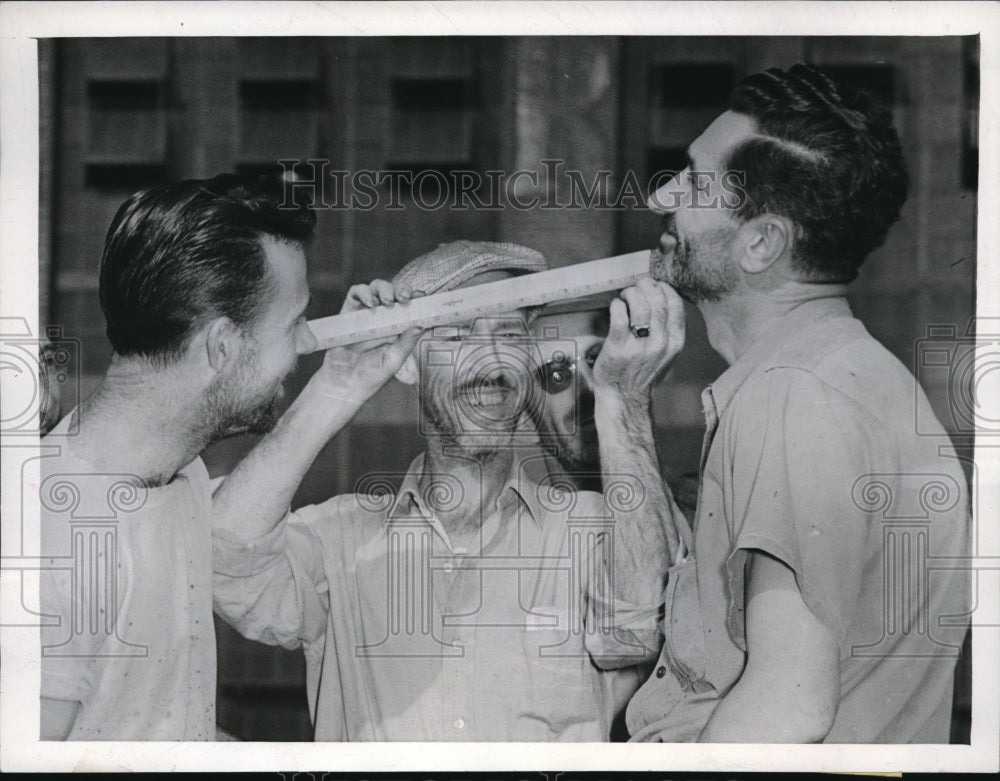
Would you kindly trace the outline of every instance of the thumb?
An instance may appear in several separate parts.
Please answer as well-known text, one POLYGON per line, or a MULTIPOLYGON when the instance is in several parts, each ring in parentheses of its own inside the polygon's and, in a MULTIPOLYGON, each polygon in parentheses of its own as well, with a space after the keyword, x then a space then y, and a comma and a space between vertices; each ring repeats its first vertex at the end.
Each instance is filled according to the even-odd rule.
POLYGON ((413 350, 419 338, 423 333, 423 329, 418 327, 411 327, 402 333, 387 349, 383 357, 383 366, 393 373, 399 370, 405 360, 413 350))
POLYGON ((611 342, 615 344, 625 342, 629 334, 629 317, 626 303, 621 298, 615 298, 610 302, 609 311, 609 330, 606 342, 611 342))

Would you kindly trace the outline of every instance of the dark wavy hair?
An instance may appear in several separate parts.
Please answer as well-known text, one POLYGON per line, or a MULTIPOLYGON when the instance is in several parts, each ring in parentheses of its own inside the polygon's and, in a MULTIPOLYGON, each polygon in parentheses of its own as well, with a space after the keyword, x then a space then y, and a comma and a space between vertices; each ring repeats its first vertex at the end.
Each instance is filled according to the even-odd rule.
POLYGON ((901 146, 889 110, 874 100, 868 93, 837 83, 813 66, 798 64, 785 71, 775 68, 750 76, 738 85, 730 100, 730 110, 754 118, 760 134, 741 143, 728 155, 727 170, 744 172, 746 196, 736 214, 744 220, 766 213, 781 215, 793 221, 797 230, 793 250, 793 263, 814 281, 848 282, 854 279, 867 256, 885 240, 889 227, 898 219, 907 194, 908 176, 901 146))
POLYGON ((284 201, 282 181, 267 177, 248 177, 226 174, 206 180, 191 180, 153 187, 134 194, 118 209, 107 234, 100 270, 100 299, 107 326, 106 333, 116 353, 123 356, 140 356, 168 361, 180 356, 197 330, 216 317, 226 316, 243 329, 253 324, 273 300, 275 283, 268 272, 261 237, 266 236, 302 246, 312 238, 316 216, 308 206, 284 201))

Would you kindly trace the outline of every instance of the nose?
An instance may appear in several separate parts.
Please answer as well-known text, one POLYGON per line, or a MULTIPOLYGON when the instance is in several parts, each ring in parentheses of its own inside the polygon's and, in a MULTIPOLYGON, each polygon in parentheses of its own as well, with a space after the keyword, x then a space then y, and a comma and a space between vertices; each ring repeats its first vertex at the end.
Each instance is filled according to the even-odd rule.
POLYGON ((318 342, 306 321, 302 321, 297 340, 297 353, 300 355, 312 352, 318 347, 318 342))
POLYGON ((656 189, 647 199, 647 207, 655 213, 660 215, 677 210, 683 205, 685 190, 682 184, 684 170, 670 178, 667 182, 656 189))
POLYGON ((576 390, 578 396, 593 395, 593 370, 587 362, 581 359, 576 363, 576 390))

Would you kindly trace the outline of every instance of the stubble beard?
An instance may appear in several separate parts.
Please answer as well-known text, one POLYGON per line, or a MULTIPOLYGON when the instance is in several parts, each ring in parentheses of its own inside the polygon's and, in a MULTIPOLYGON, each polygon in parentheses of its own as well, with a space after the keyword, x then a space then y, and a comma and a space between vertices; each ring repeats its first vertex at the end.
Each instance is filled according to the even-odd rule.
POLYGON ((685 301, 695 304, 720 301, 735 288, 738 281, 736 273, 729 263, 729 252, 736 230, 727 227, 713 229, 694 240, 680 239, 671 229, 664 232, 674 240, 673 248, 658 247, 652 250, 650 262, 650 274, 654 279, 670 284, 685 301))
POLYGON ((251 352, 242 363, 240 369, 227 377, 221 378, 209 395, 208 408, 212 440, 243 434, 265 434, 272 430, 280 417, 280 405, 284 395, 283 378, 262 391, 246 396, 247 391, 258 373, 259 365, 255 353, 251 352))
POLYGON ((578 402, 574 414, 567 418, 565 428, 567 432, 575 431, 577 433, 562 433, 556 430, 542 414, 535 422, 542 447, 557 461, 562 469, 568 473, 583 472, 600 472, 600 459, 599 446, 596 436, 592 438, 585 436, 581 430, 583 423, 579 418, 583 406, 578 402))

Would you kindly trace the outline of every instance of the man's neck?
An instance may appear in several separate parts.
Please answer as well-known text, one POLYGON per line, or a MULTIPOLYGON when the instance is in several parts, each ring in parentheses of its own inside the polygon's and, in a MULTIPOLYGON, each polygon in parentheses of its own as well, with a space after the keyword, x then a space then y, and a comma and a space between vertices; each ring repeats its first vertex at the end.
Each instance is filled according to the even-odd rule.
POLYGON ((496 504, 506 484, 513 458, 513 451, 504 448, 487 452, 448 447, 439 440, 430 438, 423 470, 418 482, 421 495, 447 532, 454 546, 467 549, 471 553, 477 552, 484 541, 480 539, 484 521, 496 512, 496 504))
POLYGON ((783 317, 802 304, 812 300, 845 294, 845 286, 797 281, 787 281, 779 287, 765 291, 739 291, 719 301, 705 301, 697 305, 705 320, 709 343, 731 366, 767 331, 783 317))
POLYGON ((76 455, 102 471, 137 475, 147 486, 158 486, 170 482, 179 470, 192 461, 209 443, 212 433, 205 428, 203 390, 181 377, 180 369, 169 367, 154 367, 145 361, 123 360, 116 355, 106 375, 98 389, 78 406, 79 435, 73 439, 72 448, 76 455))

